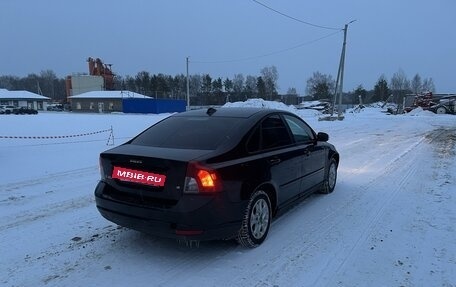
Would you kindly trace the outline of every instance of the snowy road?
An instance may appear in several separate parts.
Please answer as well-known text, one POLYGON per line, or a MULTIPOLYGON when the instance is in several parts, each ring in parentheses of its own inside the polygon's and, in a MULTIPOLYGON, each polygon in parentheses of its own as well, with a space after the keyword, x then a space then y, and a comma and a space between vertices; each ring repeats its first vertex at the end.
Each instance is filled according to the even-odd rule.
MULTIPOLYGON (((346 120, 338 122, 319 122, 314 118, 306 120, 319 131, 326 131, 341 154, 341 162, 336 190, 333 194, 311 196, 274 221, 267 239, 260 247, 252 250, 244 249, 229 241, 204 242, 196 249, 174 241, 152 237, 117 226, 103 219, 96 210, 93 198, 93 190, 98 179, 97 153, 106 148, 101 140, 92 142, 75 157, 81 157, 71 168, 23 179, 3 180, 0 184, 0 244, 1 249, 0 270, 0 285, 7 286, 286 286, 456 286, 456 209, 455 180, 456 174, 456 116, 387 116, 376 111, 346 116, 346 120), (94 163, 89 164, 90 160, 82 157, 95 157, 94 163)), ((17 151, 17 154, 1 154, 0 158, 20 157, 20 153, 36 147, 24 146, 19 149, 7 142, 3 151, 17 151)), ((55 147, 42 146, 40 156, 51 157, 55 147)), ((134 135, 127 127, 117 123, 118 135, 134 135)), ((39 169, 44 162, 22 168, 26 171, 39 169)), ((2 165, 2 172, 7 172, 9 167, 2 165)), ((76 115, 68 115, 67 122, 76 115)), ((12 170, 21 169, 12 165, 12 170)))

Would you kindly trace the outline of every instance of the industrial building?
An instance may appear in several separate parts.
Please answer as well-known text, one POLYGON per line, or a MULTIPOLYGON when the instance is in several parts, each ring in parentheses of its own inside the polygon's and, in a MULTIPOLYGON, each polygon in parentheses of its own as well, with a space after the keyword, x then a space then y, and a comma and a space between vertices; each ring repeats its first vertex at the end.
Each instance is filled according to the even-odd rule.
POLYGON ((101 59, 97 58, 95 59, 90 57, 87 59, 89 71, 89 74, 77 74, 66 77, 66 91, 67 99, 71 98, 70 97, 92 91, 114 91, 114 74, 111 68, 111 64, 104 64, 101 59))
POLYGON ((186 107, 186 102, 183 100, 176 100, 156 99, 133 92, 129 91, 91 91, 74 96, 70 96, 71 108, 73 112, 84 112, 107 113, 117 112, 132 113, 157 113, 180 112, 185 111, 186 107))
POLYGON ((70 104, 71 110, 75 112, 110 113, 114 112, 135 113, 158 113, 181 112, 186 110, 186 102, 182 100, 157 99, 129 91, 114 90, 114 74, 111 68, 112 64, 104 64, 100 58, 95 59, 90 57, 87 59, 89 71, 89 75, 79 74, 66 77, 66 88, 67 100, 70 104))

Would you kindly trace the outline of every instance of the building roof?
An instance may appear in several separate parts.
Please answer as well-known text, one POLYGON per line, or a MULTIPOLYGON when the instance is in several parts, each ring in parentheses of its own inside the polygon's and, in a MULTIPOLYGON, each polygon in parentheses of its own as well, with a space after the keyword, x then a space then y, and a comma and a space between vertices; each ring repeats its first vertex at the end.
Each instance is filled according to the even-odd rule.
POLYGON ((27 91, 22 90, 18 91, 10 91, 6 89, 0 89, 0 99, 21 100, 46 100, 44 101, 50 100, 50 98, 37 94, 27 91))
POLYGON ((68 97, 71 99, 101 99, 99 98, 108 99, 112 99, 133 98, 152 98, 147 96, 133 92, 129 91, 121 91, 117 90, 119 91, 92 91, 68 97))

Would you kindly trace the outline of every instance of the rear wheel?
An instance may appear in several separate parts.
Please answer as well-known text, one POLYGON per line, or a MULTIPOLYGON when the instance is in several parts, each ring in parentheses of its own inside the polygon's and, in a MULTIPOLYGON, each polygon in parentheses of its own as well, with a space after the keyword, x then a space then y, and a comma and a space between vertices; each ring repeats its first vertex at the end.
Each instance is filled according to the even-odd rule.
POLYGON ((445 107, 441 107, 443 106, 439 107, 436 109, 436 113, 439 114, 446 114, 446 110, 445 107))
POLYGON ((335 159, 331 158, 324 183, 321 189, 320 188, 320 193, 327 194, 331 193, 334 189, 336 184, 337 178, 337 164, 335 159))
POLYGON ((270 226, 272 215, 271 208, 271 204, 268 194, 261 190, 258 190, 252 194, 245 212, 241 228, 238 233, 237 240, 242 246, 250 248, 256 247, 264 241, 268 233, 270 226))

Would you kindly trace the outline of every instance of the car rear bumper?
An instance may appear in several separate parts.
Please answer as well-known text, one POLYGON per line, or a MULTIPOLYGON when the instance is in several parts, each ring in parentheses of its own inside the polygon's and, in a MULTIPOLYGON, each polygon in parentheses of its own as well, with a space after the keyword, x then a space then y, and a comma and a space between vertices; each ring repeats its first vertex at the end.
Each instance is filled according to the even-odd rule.
POLYGON ((162 237, 186 240, 202 240, 225 239, 235 236, 240 228, 247 202, 243 201, 239 202, 230 202, 225 193, 219 193, 212 195, 186 195, 181 198, 175 206, 163 208, 153 206, 134 204, 119 201, 109 196, 105 191, 107 188, 113 188, 106 183, 100 180, 95 190, 95 196, 97 208, 101 215, 110 221, 122 226, 150 234, 162 237))

